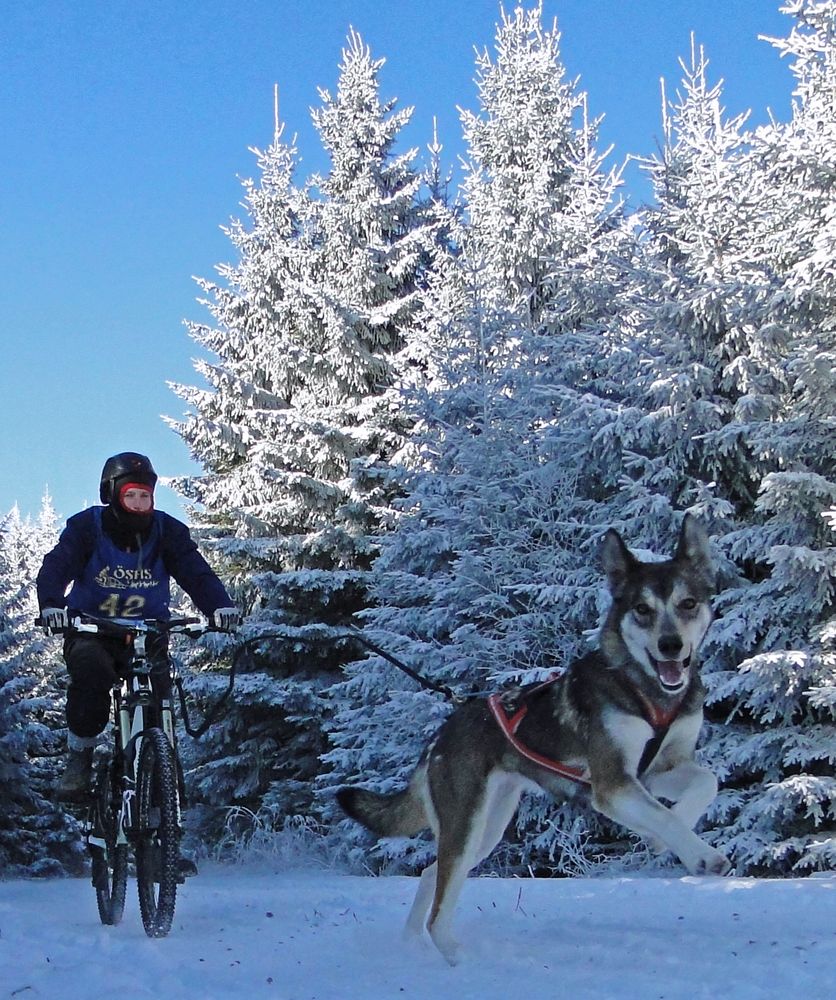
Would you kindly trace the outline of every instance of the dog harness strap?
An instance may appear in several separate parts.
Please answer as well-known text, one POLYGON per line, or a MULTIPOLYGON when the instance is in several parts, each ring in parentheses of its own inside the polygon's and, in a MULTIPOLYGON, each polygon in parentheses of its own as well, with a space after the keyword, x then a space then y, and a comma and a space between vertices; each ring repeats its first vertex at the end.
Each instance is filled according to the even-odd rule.
POLYGON ((516 731, 527 713, 528 707, 524 704, 509 718, 502 703, 500 694, 494 694, 488 697, 488 705, 502 732, 517 752, 538 765, 565 778, 581 784, 590 784, 588 771, 558 762, 537 753, 526 746, 516 736, 516 731))
POLYGON ((682 704, 682 699, 679 699, 671 708, 663 710, 657 705, 652 702, 639 690, 635 688, 635 693, 645 709, 646 719, 655 731, 667 730, 678 715, 682 704))
POLYGON ((642 775, 648 768, 655 758, 669 730, 665 728, 656 731, 655 735, 651 738, 645 746, 643 753, 637 768, 637 775, 642 775))
POLYGON ((678 700, 671 708, 664 710, 652 702, 641 692, 635 689, 635 693, 643 705, 646 721, 653 727, 654 735, 646 745, 637 769, 637 774, 642 775, 654 760, 664 741, 671 725, 678 715, 682 704, 682 699, 678 700))

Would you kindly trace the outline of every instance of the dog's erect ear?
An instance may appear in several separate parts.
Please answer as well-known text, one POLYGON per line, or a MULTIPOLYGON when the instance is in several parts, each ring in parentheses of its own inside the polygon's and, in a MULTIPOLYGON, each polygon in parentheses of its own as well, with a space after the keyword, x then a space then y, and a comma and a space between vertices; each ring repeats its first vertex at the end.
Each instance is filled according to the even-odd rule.
POLYGON ((601 563, 607 578, 610 591, 614 597, 618 597, 623 589, 624 583, 631 569, 636 563, 635 558, 629 550, 618 533, 613 529, 609 529, 603 539, 601 550, 601 563))
POLYGON ((703 526, 690 515, 686 514, 683 521, 674 558, 679 561, 686 561, 713 583, 716 572, 711 554, 709 538, 703 526))

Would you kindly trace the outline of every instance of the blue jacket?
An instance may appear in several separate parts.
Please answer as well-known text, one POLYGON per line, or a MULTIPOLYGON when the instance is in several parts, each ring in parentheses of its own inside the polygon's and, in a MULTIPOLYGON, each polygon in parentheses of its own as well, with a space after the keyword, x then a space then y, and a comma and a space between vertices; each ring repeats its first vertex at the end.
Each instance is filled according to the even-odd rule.
MULTIPOLYGON (((161 540, 160 553, 165 573, 182 587, 202 613, 208 617, 218 608, 235 606, 224 586, 198 550, 187 526, 164 512, 156 511, 153 519, 160 530, 161 540)), ((37 592, 39 607, 64 607, 67 603, 66 592, 69 585, 83 576, 85 569, 96 552, 101 519, 96 516, 97 508, 89 508, 69 518, 56 546, 46 555, 37 578, 37 592)))

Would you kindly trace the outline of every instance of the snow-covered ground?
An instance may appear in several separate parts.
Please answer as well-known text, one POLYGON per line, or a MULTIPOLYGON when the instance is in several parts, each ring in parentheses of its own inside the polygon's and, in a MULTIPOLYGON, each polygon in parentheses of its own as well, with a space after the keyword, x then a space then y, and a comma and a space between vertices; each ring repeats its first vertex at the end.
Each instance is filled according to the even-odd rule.
POLYGON ((406 877, 361 877, 318 872, 265 870, 203 863, 201 874, 181 888, 173 930, 166 939, 150 940, 143 933, 132 883, 122 925, 106 928, 99 923, 93 891, 87 879, 0 881, 0 998, 83 1000, 103 998, 197 1000, 239 997, 249 1000, 508 1000, 509 996, 532 1000, 629 998, 635 1000, 787 998, 830 1000, 836 996, 836 876, 796 880, 641 877, 567 880, 473 878, 466 885, 458 911, 457 927, 463 947, 462 962, 453 969, 424 942, 404 943, 401 932, 417 881, 406 877))

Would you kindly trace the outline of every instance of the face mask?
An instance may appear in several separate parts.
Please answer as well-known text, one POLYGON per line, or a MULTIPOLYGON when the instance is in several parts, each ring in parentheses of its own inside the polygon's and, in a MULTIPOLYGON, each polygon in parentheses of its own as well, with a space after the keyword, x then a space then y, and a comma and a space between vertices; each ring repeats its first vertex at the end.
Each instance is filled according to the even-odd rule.
POLYGON ((154 514, 153 491, 145 484, 128 482, 119 487, 116 501, 111 505, 118 522, 127 529, 131 531, 141 532, 150 527, 154 514))

